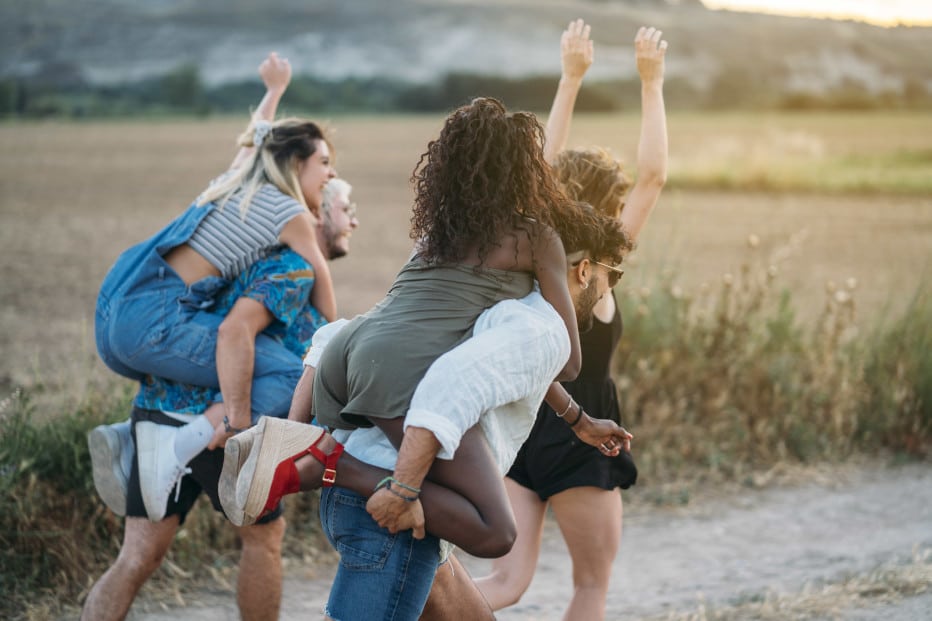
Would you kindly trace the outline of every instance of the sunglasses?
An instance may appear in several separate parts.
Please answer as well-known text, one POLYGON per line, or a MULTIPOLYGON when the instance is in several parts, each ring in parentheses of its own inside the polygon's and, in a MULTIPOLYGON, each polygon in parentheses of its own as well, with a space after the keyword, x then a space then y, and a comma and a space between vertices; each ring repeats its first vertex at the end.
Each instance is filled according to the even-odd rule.
POLYGON ((609 270, 608 279, 609 288, 614 288, 620 280, 624 273, 623 269, 593 260, 591 262, 606 268, 609 270))

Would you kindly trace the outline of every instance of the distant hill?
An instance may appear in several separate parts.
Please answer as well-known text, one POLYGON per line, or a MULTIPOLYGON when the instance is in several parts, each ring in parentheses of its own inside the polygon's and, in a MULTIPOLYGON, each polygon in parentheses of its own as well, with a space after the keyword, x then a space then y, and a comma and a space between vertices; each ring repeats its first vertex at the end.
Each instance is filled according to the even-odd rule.
POLYGON ((580 1, 530 0, 341 0, 5 0, 0 6, 0 79, 65 86, 78 84, 105 87, 156 79, 184 67, 193 68, 206 90, 254 79, 257 64, 270 49, 290 57, 297 73, 326 81, 393 81, 419 88, 435 87, 454 73, 522 80, 559 73, 558 36, 569 19, 579 16, 592 23, 597 55, 588 83, 627 81, 636 77, 630 40, 641 23, 659 26, 670 43, 668 74, 672 97, 701 98, 707 105, 750 104, 821 97, 834 92, 852 92, 891 99, 927 98, 932 90, 932 28, 881 28, 861 23, 792 18, 708 10, 697 0, 598 0, 580 1))

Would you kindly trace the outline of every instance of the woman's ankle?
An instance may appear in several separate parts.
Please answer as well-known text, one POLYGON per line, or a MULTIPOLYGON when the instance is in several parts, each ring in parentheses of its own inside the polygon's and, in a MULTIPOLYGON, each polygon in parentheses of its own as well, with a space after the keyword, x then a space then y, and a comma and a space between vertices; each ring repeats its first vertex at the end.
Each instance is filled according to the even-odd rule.
MULTIPOLYGON (((323 485, 323 479, 327 468, 320 460, 313 455, 308 453, 294 461, 300 480, 300 487, 301 491, 309 491, 320 489, 323 485)), ((330 455, 336 450, 339 444, 332 436, 326 433, 316 445, 316 448, 324 455, 330 455)))

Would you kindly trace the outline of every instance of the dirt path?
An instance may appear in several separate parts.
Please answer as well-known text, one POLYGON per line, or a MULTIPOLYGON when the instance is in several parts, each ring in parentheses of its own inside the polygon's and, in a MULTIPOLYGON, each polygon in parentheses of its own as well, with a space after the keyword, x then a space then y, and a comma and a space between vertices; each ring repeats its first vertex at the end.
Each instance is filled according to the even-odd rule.
MULTIPOLYGON (((721 497, 697 497, 684 509, 641 508, 628 501, 621 554, 617 560, 608 602, 608 619, 681 618, 714 608, 723 619, 796 618, 860 621, 871 619, 932 619, 932 468, 926 463, 894 468, 850 468, 818 476, 818 480, 803 485, 746 491, 721 497)), ((570 592, 570 566, 566 550, 555 524, 548 524, 537 574, 522 602, 499 613, 499 620, 559 620, 570 592)), ((292 570, 286 581, 282 619, 319 619, 333 568, 292 570)), ((205 593, 203 600, 160 613, 138 613, 134 618, 146 621, 174 621, 180 617, 200 621, 237 619, 236 609, 230 594, 205 593)), ((489 562, 468 558, 465 562, 474 575, 484 573, 489 562)))

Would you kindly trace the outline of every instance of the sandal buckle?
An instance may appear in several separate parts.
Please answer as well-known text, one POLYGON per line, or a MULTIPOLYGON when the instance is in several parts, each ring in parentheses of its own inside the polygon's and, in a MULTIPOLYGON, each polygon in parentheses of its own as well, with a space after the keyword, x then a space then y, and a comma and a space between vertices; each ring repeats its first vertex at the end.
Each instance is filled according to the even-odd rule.
POLYGON ((336 476, 336 472, 335 468, 325 468, 322 479, 323 485, 328 487, 334 485, 336 476))

